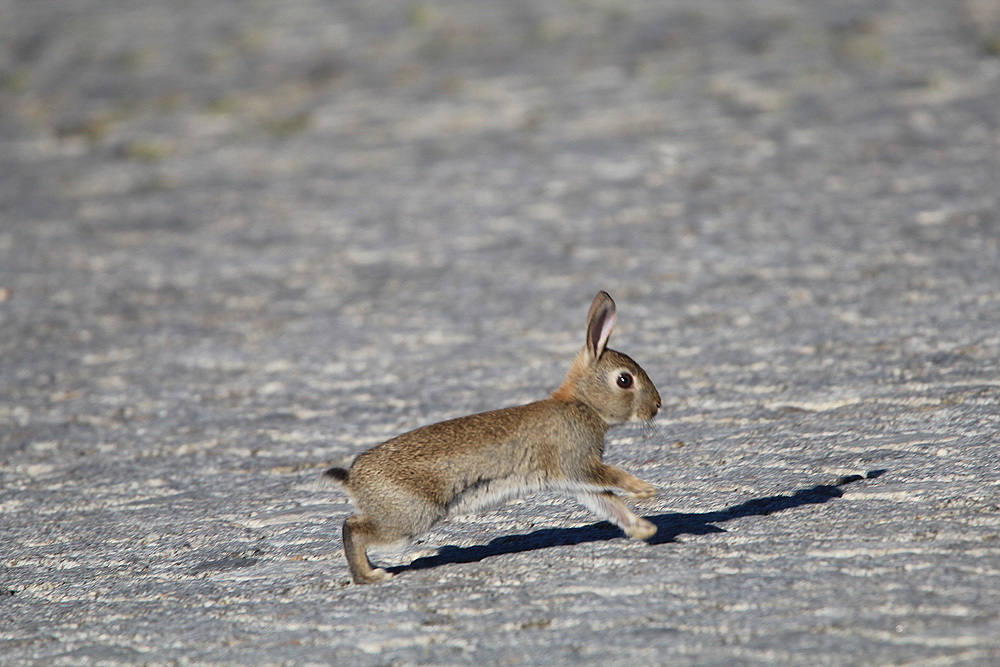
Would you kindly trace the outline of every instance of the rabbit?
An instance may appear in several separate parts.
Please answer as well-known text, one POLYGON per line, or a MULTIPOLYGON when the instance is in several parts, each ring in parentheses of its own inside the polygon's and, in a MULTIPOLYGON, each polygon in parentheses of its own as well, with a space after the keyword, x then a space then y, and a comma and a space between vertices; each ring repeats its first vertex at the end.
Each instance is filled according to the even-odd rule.
POLYGON ((564 381, 548 398, 536 402, 439 422, 400 435, 359 454, 348 469, 333 467, 324 473, 344 486, 358 511, 343 522, 343 546, 352 578, 357 584, 378 582, 393 576, 383 568, 373 568, 366 551, 370 545, 391 544, 414 538, 446 518, 491 508, 514 498, 545 490, 569 493, 594 514, 619 526, 628 537, 644 541, 656 533, 656 526, 632 513, 612 490, 621 489, 633 500, 652 499, 657 489, 624 470, 603 463, 604 437, 610 426, 629 421, 650 421, 662 406, 659 393, 643 369, 627 355, 605 347, 616 321, 616 303, 603 290, 595 297, 588 314, 585 345, 575 357, 564 381))

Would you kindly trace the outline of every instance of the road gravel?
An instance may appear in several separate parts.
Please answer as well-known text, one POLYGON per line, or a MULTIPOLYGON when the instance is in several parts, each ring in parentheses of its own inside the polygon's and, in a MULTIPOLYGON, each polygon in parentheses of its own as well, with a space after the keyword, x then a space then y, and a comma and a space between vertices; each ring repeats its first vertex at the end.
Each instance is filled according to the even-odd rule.
POLYGON ((154 2, 0 2, 0 663, 7 665, 997 665, 1000 659, 1000 7, 990 0, 657 0, 154 2), (599 288, 616 297, 619 319, 611 344, 643 364, 664 398, 655 433, 627 426, 609 433, 607 459, 660 487, 657 498, 634 507, 660 529, 650 544, 632 543, 566 498, 543 494, 441 525, 412 545, 376 556, 398 576, 374 587, 350 584, 339 533, 350 503, 320 472, 401 431, 446 418, 534 400, 556 388, 582 339, 587 307, 599 288))

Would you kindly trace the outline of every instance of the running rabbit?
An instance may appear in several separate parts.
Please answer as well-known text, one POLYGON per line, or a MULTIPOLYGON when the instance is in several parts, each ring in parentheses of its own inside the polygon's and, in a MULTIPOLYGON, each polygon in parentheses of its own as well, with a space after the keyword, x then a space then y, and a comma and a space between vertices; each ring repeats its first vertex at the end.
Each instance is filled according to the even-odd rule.
POLYGON ((589 310, 584 348, 577 354, 563 383, 546 399, 524 405, 454 419, 419 428, 389 440, 357 456, 349 470, 333 467, 325 473, 344 485, 358 511, 343 523, 343 545, 353 581, 368 584, 391 577, 385 569, 372 567, 366 552, 369 545, 394 543, 417 536, 445 518, 493 507, 513 498, 544 490, 568 492, 596 515, 621 527, 629 537, 642 540, 652 537, 657 527, 631 512, 612 489, 621 489, 633 500, 653 498, 657 489, 627 472, 603 463, 604 435, 612 424, 654 418, 661 405, 661 397, 645 372, 630 357, 605 347, 617 318, 614 301, 606 292, 599 292, 589 310))

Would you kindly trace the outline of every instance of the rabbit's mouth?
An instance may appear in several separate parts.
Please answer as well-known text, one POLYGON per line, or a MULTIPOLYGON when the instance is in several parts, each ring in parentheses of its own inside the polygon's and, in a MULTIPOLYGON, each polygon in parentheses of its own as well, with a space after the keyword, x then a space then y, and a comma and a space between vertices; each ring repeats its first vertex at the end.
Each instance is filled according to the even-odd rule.
POLYGON ((658 408, 654 406, 649 408, 641 408, 634 413, 627 421, 636 423, 649 422, 658 414, 658 408))
POLYGON ((642 409, 638 410, 636 416, 636 420, 647 421, 652 420, 658 413, 661 407, 661 402, 657 393, 655 401, 642 409))

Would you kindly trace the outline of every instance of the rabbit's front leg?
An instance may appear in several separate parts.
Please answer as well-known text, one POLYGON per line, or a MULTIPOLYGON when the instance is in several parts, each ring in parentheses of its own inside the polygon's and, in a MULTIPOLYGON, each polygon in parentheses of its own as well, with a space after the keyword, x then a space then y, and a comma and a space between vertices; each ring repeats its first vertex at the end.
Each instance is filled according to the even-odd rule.
POLYGON ((656 533, 657 529, 655 525, 631 512, 625 505, 613 492, 605 491, 603 492, 577 492, 576 497, 586 508, 598 516, 619 526, 630 538, 644 540, 649 538, 656 533))
POLYGON ((599 462, 591 466, 588 472, 589 481, 593 482, 597 486, 618 488, 626 492, 632 500, 645 500, 654 497, 657 492, 656 488, 622 469, 599 462))

